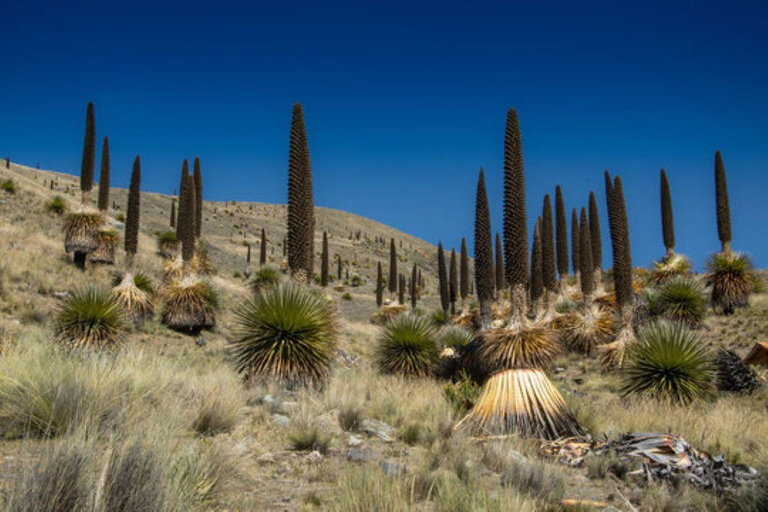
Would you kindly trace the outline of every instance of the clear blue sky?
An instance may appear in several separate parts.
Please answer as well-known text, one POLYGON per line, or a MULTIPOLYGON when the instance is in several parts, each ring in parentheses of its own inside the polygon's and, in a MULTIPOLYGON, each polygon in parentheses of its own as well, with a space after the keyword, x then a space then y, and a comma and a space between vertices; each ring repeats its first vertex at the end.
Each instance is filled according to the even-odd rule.
MULTIPOLYGON (((363 214, 435 243, 441 238, 449 247, 472 238, 476 176, 481 164, 486 168, 495 231, 501 228, 502 143, 506 108, 518 108, 523 135, 530 221, 540 212, 542 196, 562 184, 568 208, 585 204, 593 188, 604 211, 603 169, 620 174, 625 181, 635 264, 647 264, 663 253, 659 215, 658 172, 664 166, 670 176, 676 216, 678 248, 700 265, 707 254, 718 249, 714 204, 713 155, 721 148, 728 172, 735 248, 749 252, 762 268, 768 261, 768 2, 736 0, 729 2, 583 2, 272 2, 214 3, 14 2, 4 4, 0 40, 0 153, 22 163, 75 173, 79 171, 86 102, 96 103, 97 136, 110 135, 114 184, 126 187, 134 154, 141 153, 144 188, 169 193, 176 187, 182 158, 202 157, 207 199, 285 202, 290 109, 295 100, 304 104, 315 178, 316 204, 363 214)), ((605 263, 611 265, 606 221, 603 213, 605 263)))

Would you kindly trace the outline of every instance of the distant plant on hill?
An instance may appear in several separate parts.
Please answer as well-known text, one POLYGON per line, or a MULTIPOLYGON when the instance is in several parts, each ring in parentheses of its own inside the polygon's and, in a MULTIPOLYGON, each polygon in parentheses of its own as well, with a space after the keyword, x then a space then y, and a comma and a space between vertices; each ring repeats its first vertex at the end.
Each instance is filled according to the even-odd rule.
POLYGON ((414 377, 423 377, 431 375, 433 367, 437 360, 438 355, 437 340, 437 332, 428 318, 411 314, 403 314, 393 318, 383 327, 375 357, 376 365, 382 373, 414 377))
POLYGON ((86 114, 86 124, 81 165, 80 187, 82 194, 82 203, 84 207, 90 206, 90 194, 93 185, 95 169, 95 117, 93 104, 89 102, 86 114))
POLYGON ((256 271, 251 282, 254 291, 258 291, 266 287, 274 286, 280 282, 280 272, 275 267, 265 266, 256 271))
POLYGON ((396 247, 394 238, 390 238, 390 260, 388 280, 388 289, 390 293, 394 296, 397 291, 398 282, 397 277, 397 258, 396 247))
POLYGON ((384 287, 381 262, 378 262, 377 271, 376 291, 375 289, 376 297, 376 303, 378 307, 381 307, 383 303, 383 295, 384 287))
POLYGON ((665 169, 661 169, 660 174, 661 217, 662 219, 662 228, 664 245, 666 250, 666 258, 670 257, 674 254, 675 240, 673 209, 670 187, 665 169))
POLYGON ((466 239, 462 238, 460 253, 459 277, 459 295, 463 306, 466 299, 470 292, 469 261, 466 239))
POLYGON ((235 338, 231 345, 237 371, 247 378, 258 378, 275 379, 281 383, 293 386, 321 386, 329 373, 336 354, 336 340, 338 329, 333 304, 311 290, 296 283, 284 283, 275 287, 265 289, 241 305, 235 312, 236 321, 235 338))
POLYGON ((711 290, 711 304, 714 309, 728 315, 733 314, 736 308, 749 306, 749 296, 753 289, 755 281, 755 276, 752 263, 748 256, 740 253, 730 251, 715 254, 709 257, 706 264, 707 272, 705 279, 706 284, 711 290))
POLYGON ((558 285, 556 269, 555 236, 554 222, 550 197, 547 193, 544 198, 541 220, 541 234, 542 274, 542 282, 544 290, 544 301, 548 316, 551 317, 554 312, 558 285))
POLYGON ((579 237, 580 249, 580 284, 584 302, 587 306, 591 305, 595 286, 594 279, 595 275, 594 271, 595 267, 592 259, 593 255, 593 246, 591 240, 591 230, 588 222, 586 209, 582 207, 580 215, 579 237))
POLYGON ((601 278, 602 264, 602 240, 598 209, 596 197, 594 192, 590 190, 589 203, 589 222, 590 238, 592 250, 592 261, 595 273, 598 275, 594 276, 596 280, 595 284, 597 289, 601 278))
POLYGON ((264 228, 261 229, 260 253, 259 263, 261 267, 262 266, 267 264, 267 239, 266 232, 264 228))
POLYGON ((100 172, 98 202, 98 210, 105 214, 109 210, 110 192, 110 163, 109 142, 108 137, 104 137, 102 151, 101 167, 100 172))
POLYGON ((287 228, 287 249, 288 265, 292 273, 300 277, 304 275, 309 281, 313 274, 314 248, 314 230, 315 224, 312 174, 307 136, 304 122, 302 106, 297 102, 293 108, 293 115, 290 133, 287 228))
POLYGON ((119 343, 124 321, 119 306, 112 296, 104 289, 92 286, 88 286, 77 290, 70 295, 60 307, 57 313, 55 323, 55 330, 58 340, 66 345, 74 348, 107 349, 116 347, 119 343))
POLYGON ((56 194, 46 205, 46 209, 49 211, 58 215, 63 215, 67 210, 67 204, 64 198, 56 194))
MULTIPOLYGON (((173 230, 176 226, 176 199, 177 198, 173 197, 170 212, 169 227, 173 230)), ((175 235, 175 230, 174 233, 175 235)))
POLYGON ((15 195, 18 191, 18 187, 14 180, 9 178, 0 183, 0 188, 6 193, 11 195, 15 195))
POLYGON ((714 376, 708 349, 700 341, 694 332, 689 330, 681 324, 659 321, 651 324, 641 330, 639 336, 640 342, 632 349, 630 358, 623 374, 622 392, 626 395, 631 394, 643 394, 681 404, 688 404, 696 400, 705 400, 713 398, 714 394, 713 380, 714 376))
POLYGON ((451 250, 449 269, 449 280, 448 284, 451 315, 456 315, 456 307, 455 307, 458 296, 458 278, 457 255, 455 249, 451 250))

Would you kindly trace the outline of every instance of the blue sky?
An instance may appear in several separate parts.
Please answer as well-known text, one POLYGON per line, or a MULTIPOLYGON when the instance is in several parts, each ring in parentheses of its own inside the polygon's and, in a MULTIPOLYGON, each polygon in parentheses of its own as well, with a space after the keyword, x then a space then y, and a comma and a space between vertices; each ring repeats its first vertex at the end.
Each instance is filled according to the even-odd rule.
MULTIPOLYGON (((734 248, 750 252, 759 266, 768 267, 768 56, 768 3, 742 0, 730 2, 536 2, 356 2, 78 3, 18 2, 3 7, 4 30, 0 39, 3 73, 0 83, 0 153, 20 162, 68 172, 79 172, 86 102, 95 102, 98 138, 109 134, 114 184, 126 187, 134 155, 141 153, 143 186, 150 191, 173 192, 183 158, 202 157, 207 199, 285 202, 289 127, 292 103, 303 103, 316 182, 316 204, 362 214, 436 243, 458 246, 463 235, 471 243, 477 170, 485 166, 495 230, 501 229, 502 142, 506 109, 512 105, 519 111, 524 145, 530 222, 540 212, 543 196, 562 184, 568 208, 584 205, 593 188, 604 211, 603 170, 621 175, 625 183, 635 263, 645 265, 663 253, 659 212, 659 168, 667 168, 675 206, 678 251, 690 255, 698 265, 719 246, 715 224, 713 162, 715 149, 723 151, 731 196, 734 248)), ((603 210, 605 264, 611 265, 606 222, 603 210)))

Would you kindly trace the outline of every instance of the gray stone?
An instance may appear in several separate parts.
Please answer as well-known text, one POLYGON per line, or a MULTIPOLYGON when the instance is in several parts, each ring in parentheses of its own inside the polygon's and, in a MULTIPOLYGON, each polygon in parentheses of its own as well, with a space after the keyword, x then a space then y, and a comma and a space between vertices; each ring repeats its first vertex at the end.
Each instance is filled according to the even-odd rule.
POLYGON ((280 414, 273 414, 272 417, 273 422, 278 425, 284 427, 290 425, 291 421, 292 420, 288 417, 280 414))
POLYGON ((375 452, 369 448, 354 448, 349 450, 347 454, 347 459, 352 462, 363 462, 372 460, 375 456, 375 452))
POLYGON ((356 447, 361 445, 363 441, 357 436, 353 434, 351 434, 348 439, 348 443, 347 441, 348 446, 352 447, 356 447))
POLYGON ((402 476, 407 472, 407 468, 404 464, 385 461, 380 462, 380 466, 385 475, 390 476, 402 476))
POLYGON ((313 451, 306 457, 307 461, 313 463, 318 462, 323 459, 323 455, 318 451, 314 450, 316 451, 313 451))
POLYGON ((383 441, 388 442, 392 442, 396 434, 395 429, 384 422, 373 419, 364 419, 361 424, 361 431, 369 435, 377 437, 383 441))

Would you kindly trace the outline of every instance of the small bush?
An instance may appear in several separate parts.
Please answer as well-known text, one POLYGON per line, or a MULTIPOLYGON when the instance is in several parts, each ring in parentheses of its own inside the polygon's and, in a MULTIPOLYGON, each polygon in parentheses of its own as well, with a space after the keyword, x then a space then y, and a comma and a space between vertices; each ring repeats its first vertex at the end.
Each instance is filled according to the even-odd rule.
POLYGON ((311 424, 303 424, 292 429, 288 434, 288 440, 292 449, 298 451, 317 451, 326 455, 332 439, 330 435, 321 432, 318 426, 311 424))
POLYGON ((363 410, 356 406, 347 404, 339 408, 338 417, 339 424, 343 431, 352 432, 357 431, 360 427, 363 417, 363 410))
POLYGON ((120 213, 116 215, 115 218, 118 222, 124 223, 126 219, 125 214, 121 213, 120 213))
POLYGON ((102 504, 105 510, 118 510, 122 511, 139 510, 161 510, 164 496, 163 479, 163 463, 158 454, 139 441, 129 444, 122 444, 112 449, 105 473, 102 504))
POLYGON ((277 285, 280 281, 280 273, 275 267, 265 266, 256 271, 251 282, 253 289, 257 292, 264 288, 277 285))
POLYGON ((480 394, 481 387, 465 375, 458 382, 446 384, 443 389, 445 398, 452 406, 459 416, 471 410, 480 394))
POLYGON ((124 319, 117 302, 107 290, 91 285, 73 292, 60 308, 57 314, 55 326, 56 333, 60 341, 74 348, 88 348, 99 349, 116 347, 121 339, 121 332, 124 325, 124 319))
POLYGON ((46 210, 50 212, 54 213, 58 215, 63 215, 67 210, 67 205, 65 199, 62 197, 57 195, 50 200, 46 205, 46 210))
POLYGON ((9 194, 14 195, 18 192, 18 187, 16 183, 11 179, 5 179, 0 185, 0 189, 9 194))
POLYGON ((402 314, 392 319, 383 327, 375 357, 376 364, 382 373, 406 376, 421 377, 431 375, 438 357, 437 338, 437 332, 428 319, 410 314, 402 314))
POLYGON ((345 292, 342 296, 342 300, 348 301, 352 301, 353 298, 351 293, 349 292, 345 292))

